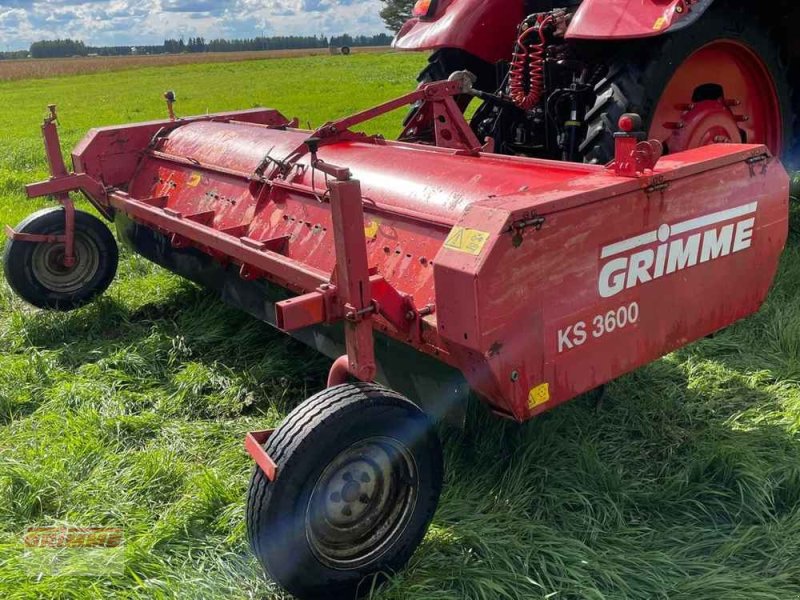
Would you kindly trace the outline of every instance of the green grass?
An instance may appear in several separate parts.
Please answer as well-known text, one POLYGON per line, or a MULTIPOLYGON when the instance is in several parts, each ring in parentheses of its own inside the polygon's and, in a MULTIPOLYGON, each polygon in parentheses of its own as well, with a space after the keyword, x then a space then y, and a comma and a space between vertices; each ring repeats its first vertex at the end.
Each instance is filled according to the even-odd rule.
MULTIPOLYGON (((794 233, 768 305, 755 317, 611 384, 602 408, 582 398, 523 426, 501 421, 473 406, 465 432, 445 431, 448 482, 430 533, 407 569, 374 595, 381 599, 764 599, 800 599, 800 239, 794 233)), ((241 448, 244 431, 276 425, 291 406, 321 388, 328 364, 317 355, 217 301, 212 295, 126 253, 117 282, 100 302, 66 316, 33 311, 0 286, 0 598, 282 598, 262 577, 245 544, 243 510, 250 461, 241 448), (83 574, 91 555, 78 553, 60 575, 41 574, 19 543, 26 526, 63 524, 120 526, 126 533, 125 555, 108 567, 83 574)), ((65 148, 71 146, 92 126, 162 117, 161 92, 176 88, 183 114, 267 105, 316 124, 407 90, 423 57, 390 55, 299 59, 177 67, 0 85, 0 222, 14 223, 42 204, 24 200, 20 186, 46 175, 37 128, 47 102, 59 102, 65 148)), ((396 115, 373 126, 391 135, 397 131, 396 115)))

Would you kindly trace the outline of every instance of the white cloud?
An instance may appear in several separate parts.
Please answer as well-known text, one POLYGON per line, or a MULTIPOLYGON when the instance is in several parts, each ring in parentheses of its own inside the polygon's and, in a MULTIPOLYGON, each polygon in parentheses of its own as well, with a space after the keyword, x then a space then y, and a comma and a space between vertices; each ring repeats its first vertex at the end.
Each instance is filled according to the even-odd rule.
POLYGON ((208 39, 220 37, 226 38, 251 37, 259 35, 372 34, 386 31, 378 13, 382 3, 378 0, 61 0, 40 1, 0 0, 0 50, 27 48, 32 42, 43 39, 68 38, 84 40, 88 45, 120 45, 159 44, 166 38, 202 36, 208 39))

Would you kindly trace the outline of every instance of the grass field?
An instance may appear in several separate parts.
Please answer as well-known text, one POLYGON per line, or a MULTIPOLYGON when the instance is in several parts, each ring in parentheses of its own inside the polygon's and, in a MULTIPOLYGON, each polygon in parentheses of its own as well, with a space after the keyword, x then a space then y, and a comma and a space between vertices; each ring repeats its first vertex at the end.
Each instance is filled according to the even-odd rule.
MULTIPOLYGON (((407 569, 374 595, 381 599, 706 599, 800 599, 800 237, 793 232, 777 284, 764 310, 757 316, 611 384, 601 408, 582 398, 524 426, 501 422, 474 406, 464 432, 445 431, 447 486, 429 535, 407 569)), ((245 542, 243 508, 250 463, 241 446, 244 431, 276 425, 289 408, 322 386, 328 362, 216 300, 207 293, 131 255, 123 255, 119 279, 101 302, 64 317, 30 310, 0 285, 0 598, 120 598, 275 599, 282 597, 259 573, 245 542), (122 527, 126 537, 124 552, 103 568, 90 554, 79 552, 54 574, 42 569, 20 544, 25 527, 56 524, 122 527)), ((25 201, 20 186, 46 174, 37 129, 47 102, 59 102, 65 146, 72 146, 89 127, 163 116, 160 94, 176 88, 183 114, 267 105, 315 124, 409 89, 424 57, 387 54, 183 66, 0 84, 0 222, 14 223, 43 204, 25 201)), ((372 128, 396 134, 398 118, 386 117, 372 128)))

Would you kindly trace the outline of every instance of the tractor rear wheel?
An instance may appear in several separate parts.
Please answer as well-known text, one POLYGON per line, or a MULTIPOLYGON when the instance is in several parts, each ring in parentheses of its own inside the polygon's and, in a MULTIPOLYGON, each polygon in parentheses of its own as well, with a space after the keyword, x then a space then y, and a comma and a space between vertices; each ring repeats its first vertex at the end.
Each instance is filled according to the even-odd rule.
MULTIPOLYGON (((467 70, 477 77, 474 87, 482 91, 495 92, 497 85, 495 67, 467 52, 454 48, 443 48, 432 53, 429 58, 428 65, 417 77, 417 81, 421 84, 447 80, 454 72, 467 70)), ((428 126, 422 126, 419 131, 415 133, 412 139, 404 140, 426 143, 434 143, 434 137, 432 123, 428 126)), ((412 122, 418 111, 421 103, 415 103, 410 109, 403 123, 404 127, 412 122)), ((469 94, 456 97, 457 104, 465 112, 472 98, 469 94)))
MULTIPOLYGON (((24 300, 35 307, 51 310, 70 311, 89 303, 104 292, 112 282, 116 274, 118 265, 118 247, 111 232, 102 221, 90 214, 75 210, 75 235, 74 248, 75 264, 70 267, 64 266, 64 245, 60 243, 39 243, 11 240, 7 243, 3 257, 5 276, 11 288, 24 300)), ((63 235, 65 228, 64 208, 48 208, 33 214, 23 221, 16 229, 18 233, 40 235, 63 235)))
POLYGON ((369 592, 372 583, 363 579, 388 574, 404 566, 424 536, 435 511, 442 485, 442 453, 439 440, 428 417, 415 405, 398 394, 372 384, 358 383, 330 387, 303 403, 290 414, 264 446, 277 465, 277 477, 271 483, 258 466, 254 469, 248 493, 247 526, 251 548, 273 580, 300 599, 352 597, 369 592))
POLYGON ((606 163, 614 157, 614 137, 621 114, 632 112, 641 114, 650 138, 662 141, 667 152, 675 152, 713 143, 764 143, 775 155, 789 154, 795 138, 792 95, 787 68, 782 59, 778 45, 770 36, 770 32, 748 12, 722 4, 719 8, 712 8, 694 25, 657 39, 638 42, 622 51, 612 63, 606 76, 596 87, 597 101, 587 115, 588 132, 581 150, 587 162, 606 163))

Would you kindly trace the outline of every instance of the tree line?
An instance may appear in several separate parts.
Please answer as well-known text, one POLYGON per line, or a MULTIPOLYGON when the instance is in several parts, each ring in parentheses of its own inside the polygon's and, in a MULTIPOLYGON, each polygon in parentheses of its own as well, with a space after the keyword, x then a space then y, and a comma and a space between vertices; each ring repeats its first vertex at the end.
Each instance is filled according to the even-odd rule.
POLYGON ((132 55, 254 51, 307 49, 348 46, 352 47, 367 46, 382 46, 391 44, 392 37, 384 32, 370 36, 361 35, 353 36, 347 34, 338 36, 278 36, 228 40, 224 39, 207 40, 201 37, 167 40, 161 45, 121 46, 88 46, 83 41, 70 39, 46 40, 33 43, 28 51, 0 52, 0 59, 37 58, 52 58, 81 57, 93 55, 102 56, 127 56, 132 55))

